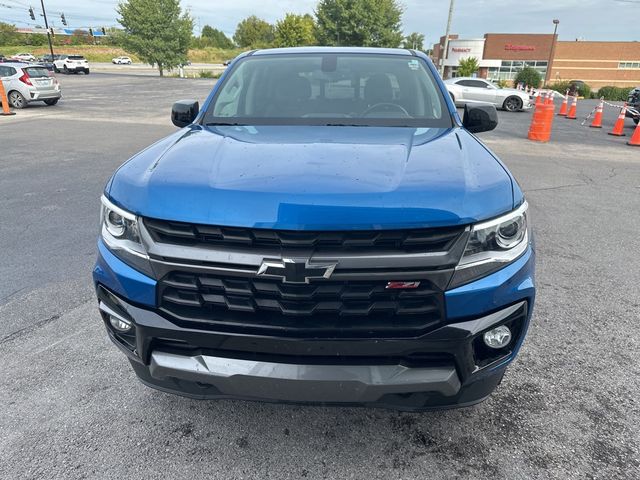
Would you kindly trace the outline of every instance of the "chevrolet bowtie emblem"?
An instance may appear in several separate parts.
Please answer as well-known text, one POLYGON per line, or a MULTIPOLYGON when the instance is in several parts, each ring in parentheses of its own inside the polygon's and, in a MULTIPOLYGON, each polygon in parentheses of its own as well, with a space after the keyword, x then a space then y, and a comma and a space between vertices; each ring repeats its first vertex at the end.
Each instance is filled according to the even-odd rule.
POLYGON ((281 278, 284 283, 294 283, 307 284, 313 279, 326 279, 330 277, 337 265, 335 264, 315 264, 309 263, 309 260, 301 260, 284 258, 280 260, 264 260, 257 273, 260 275, 281 278))

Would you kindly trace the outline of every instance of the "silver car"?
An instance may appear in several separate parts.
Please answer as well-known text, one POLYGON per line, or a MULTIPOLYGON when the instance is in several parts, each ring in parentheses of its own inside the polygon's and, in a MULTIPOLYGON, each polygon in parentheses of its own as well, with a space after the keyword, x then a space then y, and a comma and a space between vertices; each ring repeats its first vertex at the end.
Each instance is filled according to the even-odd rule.
POLYGON ((35 101, 43 101, 48 105, 55 105, 62 96, 60 86, 56 78, 50 76, 48 70, 44 66, 32 65, 21 63, 0 63, 0 79, 3 83, 6 94, 7 94, 8 102, 13 108, 20 109, 35 101))
POLYGON ((520 90, 509 88, 502 88, 484 79, 479 78, 461 77, 446 80, 444 83, 456 106, 460 107, 470 103, 490 103, 499 108, 509 111, 517 111, 531 108, 533 105, 530 95, 520 90))

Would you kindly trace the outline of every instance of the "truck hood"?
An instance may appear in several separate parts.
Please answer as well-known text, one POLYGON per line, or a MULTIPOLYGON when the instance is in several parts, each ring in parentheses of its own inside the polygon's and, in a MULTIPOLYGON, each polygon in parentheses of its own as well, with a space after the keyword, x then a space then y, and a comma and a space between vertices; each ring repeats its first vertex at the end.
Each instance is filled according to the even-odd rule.
POLYGON ((461 128, 446 129, 382 127, 306 126, 207 127, 191 126, 165 138, 133 157, 118 170, 107 187, 106 194, 116 204, 141 216, 194 223, 244 227, 305 230, 394 229, 467 224, 496 216, 512 209, 514 205, 513 182, 506 170, 476 138, 461 128))

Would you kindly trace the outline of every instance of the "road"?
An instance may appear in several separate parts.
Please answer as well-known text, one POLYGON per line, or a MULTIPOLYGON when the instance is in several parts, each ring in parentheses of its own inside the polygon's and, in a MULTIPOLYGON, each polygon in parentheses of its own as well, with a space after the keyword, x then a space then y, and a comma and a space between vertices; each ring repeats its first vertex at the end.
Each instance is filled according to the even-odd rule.
MULTIPOLYGON (((640 242, 639 238, 640 150, 625 145, 625 139, 607 136, 617 112, 607 108, 603 131, 581 126, 579 121, 556 119, 552 143, 539 145, 525 140, 531 113, 501 113, 498 130, 480 136, 501 157, 518 178, 528 198, 537 236, 539 293, 533 323, 524 347, 495 394, 482 404, 467 409, 417 414, 368 409, 285 406, 232 401, 202 402, 155 392, 137 382, 124 357, 106 339, 89 278, 95 254, 99 197, 109 176, 126 158, 175 129, 168 119, 172 101, 184 98, 204 100, 214 81, 95 74, 60 77, 65 97, 56 107, 31 107, 12 117, 0 117, 0 253, 0 406, 0 479, 158 478, 389 479, 640 479, 640 380, 638 326, 640 315, 640 242)), ((578 115, 583 118, 594 105, 591 101, 579 104, 578 115)), ((627 119, 627 135, 632 133, 632 123, 627 119)))

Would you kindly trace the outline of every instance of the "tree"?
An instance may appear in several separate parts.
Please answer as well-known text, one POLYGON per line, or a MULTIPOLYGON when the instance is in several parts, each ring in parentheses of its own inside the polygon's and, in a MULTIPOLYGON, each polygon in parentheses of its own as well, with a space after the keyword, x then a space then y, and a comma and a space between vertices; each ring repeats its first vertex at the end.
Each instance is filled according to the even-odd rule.
POLYGON ((15 41, 17 36, 16 29, 15 25, 10 24, 6 23, 0 22, 0 45, 4 46, 13 45, 17 43, 15 41))
POLYGON ((409 49, 420 50, 420 51, 424 50, 424 45, 425 35, 415 32, 414 32, 405 37, 403 44, 403 48, 409 49))
POLYGON ((321 44, 328 45, 387 47, 395 48, 399 46, 403 40, 401 18, 403 10, 397 0, 320 0, 316 9, 317 29, 318 40, 321 44))
POLYGON ((210 46, 223 49, 231 49, 235 46, 231 40, 222 31, 207 25, 202 28, 201 37, 209 40, 210 46))
POLYGON ((161 77, 165 70, 174 68, 186 62, 188 49, 193 28, 193 21, 187 12, 182 12, 180 5, 180 0, 126 0, 118 5, 116 10, 120 17, 118 21, 124 27, 125 33, 123 40, 123 45, 125 49, 134 53, 143 61, 157 67, 161 77))
POLYGON ((476 73, 479 67, 478 60, 474 57, 470 57, 466 58, 460 58, 457 73, 461 77, 469 77, 476 73))
POLYGON ((271 45, 274 40, 274 27, 264 20, 263 20, 253 15, 243 20, 238 24, 233 39, 238 46, 243 48, 250 47, 266 47, 271 45))
POLYGON ((542 79, 540 73, 531 67, 525 67, 518 72, 514 80, 514 84, 523 83, 524 85, 531 86, 537 88, 541 85, 542 79))
POLYGON ((315 29, 315 23, 313 18, 310 14, 302 15, 287 13, 284 19, 277 22, 275 29, 275 38, 274 45, 280 47, 286 47, 307 46, 316 44, 315 29))

